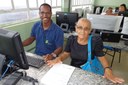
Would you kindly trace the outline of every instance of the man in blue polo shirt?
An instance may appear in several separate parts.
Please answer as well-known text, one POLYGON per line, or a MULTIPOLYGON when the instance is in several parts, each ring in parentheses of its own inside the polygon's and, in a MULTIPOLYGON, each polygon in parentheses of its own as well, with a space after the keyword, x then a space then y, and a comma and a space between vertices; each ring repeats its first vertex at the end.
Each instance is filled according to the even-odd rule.
POLYGON ((45 3, 43 4, 39 7, 39 15, 41 20, 37 22, 34 24, 31 32, 31 36, 27 39, 24 41, 23 42, 23 46, 27 46, 33 43, 34 40, 36 40, 36 45, 35 54, 42 56, 46 55, 45 56, 49 59, 53 59, 51 58, 55 57, 61 53, 63 48, 64 37, 62 29, 51 20, 52 12, 51 6, 48 4, 45 3))

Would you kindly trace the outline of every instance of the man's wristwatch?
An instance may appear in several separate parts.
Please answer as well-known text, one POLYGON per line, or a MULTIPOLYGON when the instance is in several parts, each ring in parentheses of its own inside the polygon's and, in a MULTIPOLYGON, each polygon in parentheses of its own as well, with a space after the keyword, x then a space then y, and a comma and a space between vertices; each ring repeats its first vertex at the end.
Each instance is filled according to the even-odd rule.
POLYGON ((105 67, 104 70, 107 69, 113 70, 112 69, 111 67, 110 67, 105 67))
POLYGON ((54 53, 51 53, 51 55, 55 58, 58 56, 54 53))

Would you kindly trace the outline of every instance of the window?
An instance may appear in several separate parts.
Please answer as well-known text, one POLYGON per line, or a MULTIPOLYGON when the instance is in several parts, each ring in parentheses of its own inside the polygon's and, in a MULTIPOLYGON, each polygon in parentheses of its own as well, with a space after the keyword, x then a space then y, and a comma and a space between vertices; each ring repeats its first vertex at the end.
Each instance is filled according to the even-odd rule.
POLYGON ((57 0, 57 6, 61 6, 61 0, 57 0))
POLYGON ((29 0, 29 7, 32 8, 36 8, 37 6, 36 0, 29 0))
POLYGON ((24 12, 20 12, 8 13, 0 14, 0 24, 4 24, 12 22, 21 21, 28 19, 27 18, 27 12, 23 11, 24 12))
POLYGON ((89 8, 91 11, 92 9, 92 7, 94 3, 94 0, 72 0, 72 4, 71 2, 72 6, 72 11, 75 11, 76 8, 84 8, 82 9, 89 8))
POLYGON ((95 0, 72 0, 72 6, 79 5, 85 5, 94 4, 93 1, 95 0))
POLYGON ((1 0, 0 3, 0 25, 3 24, 15 22, 20 21, 29 20, 35 18, 39 18, 39 6, 44 3, 47 3, 51 5, 52 7, 52 14, 55 14, 57 10, 58 11, 61 11, 61 0, 1 0))
POLYGON ((26 8, 27 8, 26 0, 13 0, 14 2, 15 9, 26 8))
MULTIPOLYGON (((52 0, 46 0, 46 4, 47 3, 52 6, 52 0)), ((53 1, 54 3, 54 0, 53 1)))
POLYGON ((45 2, 44 1, 44 0, 38 0, 38 7, 45 2))
POLYGON ((39 17, 39 10, 31 10, 30 13, 30 18, 35 18, 39 17))
POLYGON ((58 6, 56 4, 56 2, 58 0, 53 0, 55 1, 52 1, 52 7, 58 6))
POLYGON ((1 0, 0 3, 0 10, 7 10, 12 9, 12 7, 11 0, 1 0), (7 4, 7 2, 8 2, 8 3, 7 4))

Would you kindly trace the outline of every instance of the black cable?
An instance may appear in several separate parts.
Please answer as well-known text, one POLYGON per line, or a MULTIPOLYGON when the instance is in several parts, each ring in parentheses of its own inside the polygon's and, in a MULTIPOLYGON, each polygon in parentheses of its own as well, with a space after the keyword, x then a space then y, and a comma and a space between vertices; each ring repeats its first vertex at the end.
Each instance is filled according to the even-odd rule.
POLYGON ((38 83, 38 80, 33 78, 29 76, 25 76, 21 79, 31 82, 32 82, 32 85, 35 85, 35 83, 38 83))

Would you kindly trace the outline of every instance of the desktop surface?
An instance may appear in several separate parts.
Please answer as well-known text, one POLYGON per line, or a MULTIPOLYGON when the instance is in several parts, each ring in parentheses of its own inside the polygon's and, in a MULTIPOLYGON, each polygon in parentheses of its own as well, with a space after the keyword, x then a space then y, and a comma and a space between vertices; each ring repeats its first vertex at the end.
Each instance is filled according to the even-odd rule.
MULTIPOLYGON (((70 77, 68 82, 67 85, 117 85, 115 84, 99 75, 96 75, 92 73, 84 71, 78 68, 75 68, 74 72, 72 73, 71 77, 70 77)), ((38 80, 38 83, 34 84, 37 85, 45 85, 40 83, 43 76, 49 71, 50 67, 49 67, 46 65, 43 66, 43 67, 39 69, 31 67, 30 66, 29 70, 26 70, 28 76, 32 77, 38 80)), ((15 85, 32 85, 32 82, 23 80, 22 78, 20 81, 19 79, 19 82, 15 85)), ((3 84, 1 83, 6 81, 1 81, 0 84, 1 85, 3 84)), ((128 85, 126 84, 120 84, 123 85, 128 85)))
MULTIPOLYGON (((117 85, 115 84, 114 84, 110 81, 106 79, 99 75, 94 74, 86 71, 83 71, 83 70, 79 68, 75 68, 71 76, 70 77, 68 82, 67 85, 117 85)), ((41 84, 41 81, 44 76, 48 73, 51 68, 52 67, 47 66, 47 64, 45 64, 45 65, 38 69, 33 67, 29 67, 29 68, 28 70, 24 70, 20 69, 19 71, 26 71, 27 75, 28 76, 29 76, 37 80, 39 82, 37 83, 36 81, 35 85, 43 85, 45 84, 41 84)), ((33 85, 32 83, 34 82, 30 81, 27 81, 23 79, 20 79, 18 83, 15 85, 33 85)), ((5 83, 7 78, 5 77, 4 79, 0 81, 0 85, 3 85, 4 81, 5 83)), ((128 85, 126 84, 120 84, 123 85, 128 85)))

